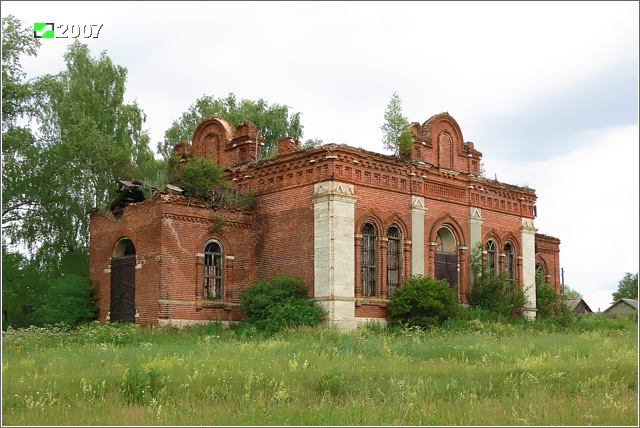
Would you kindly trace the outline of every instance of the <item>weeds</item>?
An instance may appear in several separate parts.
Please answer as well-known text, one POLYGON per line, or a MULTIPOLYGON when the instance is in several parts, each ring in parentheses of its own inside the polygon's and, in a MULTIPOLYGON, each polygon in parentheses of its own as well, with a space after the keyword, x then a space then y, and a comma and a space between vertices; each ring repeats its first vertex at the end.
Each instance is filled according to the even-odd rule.
POLYGON ((348 333, 324 326, 286 329, 268 337, 245 329, 226 329, 215 323, 185 328, 142 328, 131 325, 89 323, 78 328, 63 326, 9 330, 3 334, 2 373, 2 425, 498 425, 637 425, 637 363, 638 359, 637 324, 628 318, 611 319, 594 314, 563 328, 548 322, 503 323, 476 319, 447 321, 442 328, 389 329, 370 323, 348 333))

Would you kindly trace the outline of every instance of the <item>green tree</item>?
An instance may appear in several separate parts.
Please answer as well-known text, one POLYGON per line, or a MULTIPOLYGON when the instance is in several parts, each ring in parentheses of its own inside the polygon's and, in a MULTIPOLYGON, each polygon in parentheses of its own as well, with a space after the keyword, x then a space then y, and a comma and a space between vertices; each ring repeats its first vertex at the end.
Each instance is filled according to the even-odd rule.
POLYGON ((2 18, 2 210, 3 246, 11 243, 11 227, 26 215, 43 193, 42 184, 46 178, 42 173, 42 167, 46 161, 42 145, 35 138, 29 124, 34 115, 33 103, 34 99, 32 83, 25 81, 25 74, 19 61, 21 55, 35 56, 41 42, 33 37, 32 29, 22 26, 22 22, 10 15, 2 18))
POLYGON ((198 125, 207 117, 213 115, 226 119, 236 127, 246 120, 253 122, 260 129, 260 136, 265 139, 265 146, 263 152, 263 158, 277 154, 277 142, 281 139, 288 136, 296 138, 302 138, 303 132, 303 127, 300 122, 300 113, 295 112, 289 113, 289 106, 276 104, 269 105, 265 100, 261 99, 256 101, 245 99, 238 101, 232 92, 225 98, 216 99, 212 96, 204 95, 193 103, 180 119, 174 120, 171 126, 165 133, 164 141, 158 144, 157 150, 166 160, 170 157, 174 146, 181 140, 191 140, 198 125))
POLYGON ((152 173, 158 165, 149 149, 147 132, 143 131, 144 115, 137 105, 124 103, 126 69, 113 64, 104 52, 99 59, 93 58, 86 46, 78 42, 71 45, 65 54, 66 70, 56 75, 45 75, 26 82, 18 59, 21 51, 33 56, 38 46, 31 30, 9 16, 2 21, 3 38, 2 210, 3 278, 7 280, 7 288, 3 287, 3 320, 12 325, 39 323, 37 314, 45 314, 43 305, 49 305, 49 315, 39 317, 41 322, 52 314, 62 314, 61 306, 53 307, 55 298, 49 292, 68 296, 57 302, 70 309, 79 307, 75 297, 82 296, 90 309, 93 304, 88 291, 88 211, 95 207, 106 207, 115 189, 114 178, 131 178, 140 174, 152 173), (85 268, 80 272, 71 272, 65 262, 69 257, 85 268))
POLYGON ((384 122, 380 127, 383 133, 382 143, 385 149, 392 150, 395 155, 405 155, 409 153, 413 150, 413 144, 415 139, 410 129, 410 124, 407 118, 402 115, 402 101, 398 94, 394 92, 387 106, 384 116, 384 122))
POLYGON ((26 327, 32 324, 32 310, 42 304, 47 290, 47 283, 36 270, 34 264, 21 254, 17 252, 8 252, 4 245, 2 251, 2 329, 6 330, 8 326, 17 327, 26 327))
POLYGON ((614 301, 616 301, 622 298, 636 299, 638 296, 638 271, 634 274, 630 273, 626 273, 624 277, 619 281, 618 286, 618 290, 612 294, 614 301))
POLYGON ((4 133, 5 129, 15 125, 17 119, 24 115, 29 113, 30 101, 32 97, 32 91, 30 83, 24 81, 25 74, 19 61, 21 55, 36 56, 41 41, 33 37, 32 29, 22 26, 22 22, 13 16, 2 17, 2 128, 4 133))
POLYGON ((11 167, 3 170, 3 225, 7 239, 32 249, 46 263, 57 263, 65 252, 88 252, 88 211, 93 208, 106 208, 115 194, 115 178, 131 178, 153 171, 157 164, 148 145, 148 134, 142 128, 145 118, 144 114, 137 105, 124 103, 126 69, 113 64, 104 51, 99 58, 92 58, 86 45, 76 42, 65 53, 66 70, 56 75, 46 75, 34 80, 33 87, 37 132, 29 138, 14 142, 6 149, 3 143, 3 162, 11 167), (32 146, 28 152, 21 147, 26 144, 32 146))
POLYGON ((583 295, 578 291, 565 284, 563 287, 563 295, 565 300, 583 299, 583 295))
POLYGON ((39 325, 56 324, 62 322, 68 325, 73 326, 96 319, 98 309, 95 303, 95 298, 93 294, 93 289, 90 285, 87 277, 81 275, 74 274, 70 275, 60 276, 50 280, 49 287, 46 297, 42 300, 41 304, 36 307, 31 315, 34 324, 39 325))

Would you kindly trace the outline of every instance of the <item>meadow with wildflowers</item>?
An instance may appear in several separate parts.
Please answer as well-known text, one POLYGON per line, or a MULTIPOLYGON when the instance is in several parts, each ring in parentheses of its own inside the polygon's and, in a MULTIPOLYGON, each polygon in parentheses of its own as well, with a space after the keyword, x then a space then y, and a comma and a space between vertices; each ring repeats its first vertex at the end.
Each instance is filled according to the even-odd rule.
POLYGON ((214 324, 183 328, 144 328, 129 324, 86 324, 74 329, 61 325, 44 328, 10 329, 2 334, 2 425, 444 425, 638 425, 638 322, 628 318, 609 319, 599 314, 589 314, 567 328, 544 322, 505 323, 474 320, 447 322, 444 327, 425 330, 416 328, 391 330, 371 324, 347 333, 327 326, 298 328, 267 336, 249 328, 230 329, 214 324))

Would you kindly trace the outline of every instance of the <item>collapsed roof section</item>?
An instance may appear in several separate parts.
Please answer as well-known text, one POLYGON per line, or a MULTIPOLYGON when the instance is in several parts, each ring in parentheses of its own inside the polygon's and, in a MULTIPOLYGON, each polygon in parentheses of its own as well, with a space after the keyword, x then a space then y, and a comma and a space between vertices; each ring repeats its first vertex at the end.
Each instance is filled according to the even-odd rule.
MULTIPOLYGON (((132 205, 153 198, 159 191, 157 186, 151 183, 146 182, 142 180, 135 180, 131 181, 125 180, 117 180, 118 188, 116 197, 110 205, 110 210, 115 218, 120 218, 126 206, 132 205)), ((163 187, 165 188, 160 189, 160 193, 182 195, 184 191, 179 187, 168 184, 163 187)))

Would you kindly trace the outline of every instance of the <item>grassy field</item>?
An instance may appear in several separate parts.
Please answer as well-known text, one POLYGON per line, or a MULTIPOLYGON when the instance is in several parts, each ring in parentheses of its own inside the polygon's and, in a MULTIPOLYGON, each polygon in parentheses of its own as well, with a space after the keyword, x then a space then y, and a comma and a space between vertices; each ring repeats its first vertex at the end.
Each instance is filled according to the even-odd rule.
POLYGON ((551 324, 527 323, 518 325, 472 321, 453 323, 445 328, 427 331, 414 329, 396 332, 370 326, 347 333, 326 327, 286 332, 267 338, 254 332, 229 330, 214 324, 180 330, 166 328, 146 329, 128 325, 87 325, 75 330, 59 327, 10 330, 2 335, 2 425, 540 425, 638 425, 638 324, 627 319, 610 320, 598 314, 588 317, 582 317, 572 328, 560 329, 551 324))

